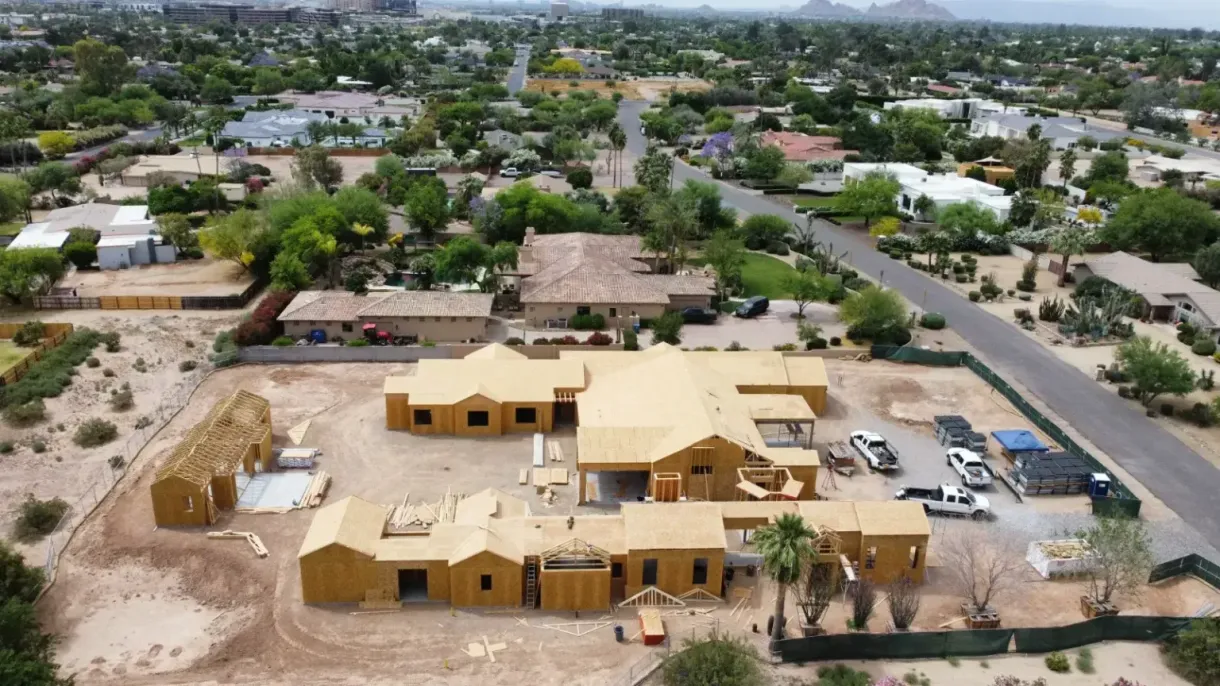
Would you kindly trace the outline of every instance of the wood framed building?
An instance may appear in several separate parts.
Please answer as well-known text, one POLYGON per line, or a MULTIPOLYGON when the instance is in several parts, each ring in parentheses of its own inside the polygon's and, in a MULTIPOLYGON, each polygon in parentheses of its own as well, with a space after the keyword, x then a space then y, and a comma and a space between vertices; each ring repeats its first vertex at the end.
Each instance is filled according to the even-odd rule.
POLYGON ((233 509, 237 501, 236 471, 241 469, 250 474, 268 469, 272 457, 270 404, 265 398, 240 390, 215 404, 205 419, 191 429, 159 469, 151 486, 154 518, 157 526, 206 526, 215 522, 219 511, 233 509))
POLYGON ((451 521, 439 521, 426 532, 399 534, 386 531, 388 508, 351 497, 323 507, 317 513, 298 554, 304 603, 362 602, 447 602, 456 607, 526 607, 557 611, 602 610, 651 587, 676 596, 698 589, 722 598, 727 541, 735 530, 755 530, 787 512, 801 514, 819 533, 820 562, 837 565, 846 558, 856 574, 884 584, 905 576, 916 582, 923 581, 930 528, 921 506, 903 501, 861 503, 826 501, 624 503, 619 515, 533 516, 525 502, 492 488, 460 501, 451 521))

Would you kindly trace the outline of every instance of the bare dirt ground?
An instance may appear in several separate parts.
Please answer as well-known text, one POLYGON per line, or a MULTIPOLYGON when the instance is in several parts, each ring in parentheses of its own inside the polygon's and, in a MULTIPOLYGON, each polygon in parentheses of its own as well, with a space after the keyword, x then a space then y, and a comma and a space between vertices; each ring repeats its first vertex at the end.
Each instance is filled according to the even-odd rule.
POLYGON ((233 262, 206 258, 201 260, 182 261, 171 264, 159 264, 145 265, 123 270, 78 270, 63 279, 58 287, 74 289, 80 297, 114 296, 226 296, 239 294, 253 283, 253 276, 233 262))
MULTIPOLYGON (((454 610, 438 605, 409 606, 401 612, 355 615, 356 607, 307 607, 301 604, 296 554, 314 513, 303 510, 281 515, 224 514, 216 528, 257 532, 271 554, 258 560, 243 542, 207 540, 199 530, 153 530, 148 490, 155 466, 216 400, 241 387, 271 401, 274 445, 286 445, 286 430, 307 419, 313 420, 303 444, 324 450, 319 466, 335 476, 328 503, 353 493, 380 503, 398 502, 409 489, 412 501, 435 499, 449 488, 468 494, 493 485, 524 498, 540 513, 598 512, 597 508, 576 508, 574 487, 560 487, 557 505, 545 510, 530 487, 517 486, 517 471, 530 462, 529 435, 484 439, 415 436, 385 430, 381 384, 387 373, 412 373, 411 365, 335 364, 286 366, 245 366, 215 373, 200 385, 190 403, 141 455, 132 472, 82 528, 62 559, 58 578, 39 607, 49 629, 61 634, 60 658, 66 673, 76 673, 79 683, 192 684, 436 683, 475 684, 522 681, 544 684, 602 684, 614 681, 647 652, 641 645, 616 645, 608 627, 578 638, 536 626, 548 621, 572 621, 572 616, 517 612, 530 626, 517 622, 514 615, 454 610), (467 656, 459 649, 483 637, 509 645, 495 661, 467 656)), ((967 370, 828 361, 832 401, 815 434, 819 441, 841 439, 863 417, 876 417, 922 432, 933 413, 963 412, 984 429, 1013 426, 1011 411, 967 370)), ((1042 583, 1022 591, 1032 598, 1005 608, 1005 626, 1079 622, 1079 585, 1042 583)), ((1217 594, 1190 579, 1148 590, 1141 606, 1154 613, 1186 614, 1217 594)), ((727 606, 714 612, 723 630, 741 632, 761 647, 764 638, 751 632, 753 623, 764 624, 773 598, 771 584, 764 582, 742 615, 729 619, 727 606)), ((917 626, 929 629, 952 617, 958 599, 940 586, 934 569, 917 626)), ((677 638, 708 630, 685 618, 666 618, 670 633, 677 638)), ((837 602, 825 624, 833 632, 845 631, 845 609, 837 602)), ((875 479, 867 498, 888 498, 890 487, 875 479)), ((841 492, 823 492, 834 500, 859 496, 840 480, 841 492)), ((574 439, 571 431, 556 436, 574 460, 574 439)), ((624 611, 612 620, 630 626, 634 620, 624 611)), ((738 583, 758 585, 761 580, 740 577, 738 583)), ((850 480, 864 489, 868 477, 850 480)))
POLYGON ((607 97, 616 92, 622 93, 625 99, 636 100, 655 101, 668 95, 671 90, 676 89, 681 92, 702 91, 710 90, 713 84, 697 79, 667 79, 655 78, 618 81, 612 87, 607 81, 597 80, 578 80, 573 87, 567 79, 542 79, 530 78, 527 83, 525 90, 557 94, 565 93, 569 90, 590 90, 607 97))

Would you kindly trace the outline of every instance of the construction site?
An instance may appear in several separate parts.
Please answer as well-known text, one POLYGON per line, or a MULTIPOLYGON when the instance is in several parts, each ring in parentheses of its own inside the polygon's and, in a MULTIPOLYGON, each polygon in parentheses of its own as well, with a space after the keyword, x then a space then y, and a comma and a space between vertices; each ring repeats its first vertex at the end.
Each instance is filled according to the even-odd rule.
MULTIPOLYGON (((933 433, 934 415, 967 414, 978 432, 1024 427, 1017 412, 969 370, 753 353, 692 353, 660 347, 641 353, 564 353, 559 360, 522 360, 507 348, 492 345, 467 359, 401 364, 246 366, 214 373, 132 467, 133 471, 74 535, 41 606, 49 628, 63 636, 58 653, 66 671, 86 682, 119 679, 126 683, 401 683, 400 674, 460 684, 510 677, 548 684, 618 684, 662 642, 672 645, 714 630, 740 632, 762 647, 775 596, 749 536, 781 513, 801 514, 816 532, 817 562, 850 579, 888 583, 904 576, 921 585, 923 607, 912 628, 933 630, 959 618, 959 599, 947 585, 938 546, 957 529, 974 526, 1007 537, 1034 519, 1058 526, 1088 507, 1084 495, 999 503, 995 522, 945 521, 893 496, 907 479, 941 479, 945 456, 933 433), (832 469, 831 446, 865 426, 902 445, 906 474, 832 469)), ((1048 626, 1079 622, 1079 584, 1042 580, 1031 566, 1023 601, 1004 606, 1004 626, 1048 626)), ((1137 603, 1147 613, 1187 615, 1218 595, 1196 579, 1185 577, 1149 587, 1137 603)), ((831 632, 843 632, 850 604, 836 596, 822 624, 831 632)), ((1145 519, 1173 526, 1169 510, 1143 493, 1145 519)))

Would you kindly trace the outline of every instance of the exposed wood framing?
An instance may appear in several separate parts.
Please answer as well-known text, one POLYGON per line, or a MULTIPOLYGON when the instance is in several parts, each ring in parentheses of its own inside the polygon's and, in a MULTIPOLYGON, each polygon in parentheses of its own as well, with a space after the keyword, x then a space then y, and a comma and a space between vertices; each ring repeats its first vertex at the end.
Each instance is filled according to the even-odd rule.
POLYGON ((678 596, 677 599, 689 602, 709 602, 724 603, 724 599, 720 598, 701 588, 694 588, 678 596))
POLYGON ((620 603, 618 607, 622 608, 627 607, 684 607, 686 602, 659 589, 654 586, 650 586, 620 603))
POLYGON ((596 622, 577 622, 554 624, 544 624, 543 627, 575 636, 583 636, 596 630, 610 626, 613 622, 605 621, 606 622, 598 621, 596 622))

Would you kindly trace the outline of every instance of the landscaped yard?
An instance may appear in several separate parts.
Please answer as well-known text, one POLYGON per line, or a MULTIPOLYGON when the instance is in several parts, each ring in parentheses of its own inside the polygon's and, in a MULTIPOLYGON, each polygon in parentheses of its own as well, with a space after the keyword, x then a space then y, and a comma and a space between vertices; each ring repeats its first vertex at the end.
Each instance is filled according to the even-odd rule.
POLYGON ((0 340, 0 373, 1 375, 31 352, 31 348, 24 348, 17 346, 10 340, 0 340))
POLYGON ((824 196, 799 195, 795 196, 789 196, 794 205, 798 207, 833 207, 836 200, 836 196, 824 196))
POLYGON ((0 236, 16 236, 26 224, 21 221, 0 223, 0 236))
POLYGON ((748 253, 742 271, 742 278, 745 297, 760 295, 765 296, 770 299, 782 299, 790 296, 783 286, 783 280, 789 274, 795 271, 793 267, 782 261, 769 255, 757 253, 748 253))

